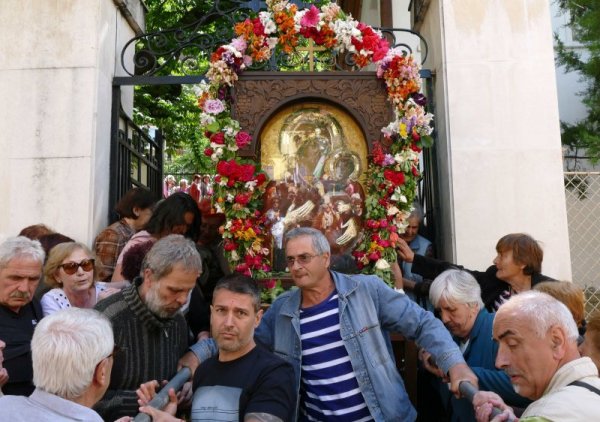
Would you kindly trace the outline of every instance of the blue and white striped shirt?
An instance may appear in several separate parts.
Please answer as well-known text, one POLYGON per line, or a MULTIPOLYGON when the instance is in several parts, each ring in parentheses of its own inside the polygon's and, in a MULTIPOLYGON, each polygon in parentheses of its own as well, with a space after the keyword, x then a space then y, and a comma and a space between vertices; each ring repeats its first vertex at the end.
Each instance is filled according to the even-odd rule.
POLYGON ((331 296, 321 303, 309 308, 300 309, 300 324, 302 351, 302 368, 300 397, 301 409, 300 419, 306 421, 349 421, 360 422, 373 420, 361 392, 347 351, 341 338, 340 332, 338 299, 337 290, 331 296))

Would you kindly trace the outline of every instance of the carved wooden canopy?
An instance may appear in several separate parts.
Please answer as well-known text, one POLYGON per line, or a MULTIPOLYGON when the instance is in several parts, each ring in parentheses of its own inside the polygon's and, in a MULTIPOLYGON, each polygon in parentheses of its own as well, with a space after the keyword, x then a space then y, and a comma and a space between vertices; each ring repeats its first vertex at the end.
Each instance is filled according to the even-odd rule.
POLYGON ((233 91, 232 116, 239 121, 243 129, 252 135, 253 141, 245 150, 238 151, 240 155, 255 158, 260 157, 260 146, 257 141, 264 125, 279 109, 294 103, 310 101, 321 101, 336 105, 346 110, 358 123, 368 141, 368 152, 372 152, 372 141, 381 139, 381 128, 389 124, 393 119, 392 109, 388 101, 384 82, 376 77, 375 72, 321 72, 317 73, 299 72, 253 72, 249 71, 242 74, 233 91))

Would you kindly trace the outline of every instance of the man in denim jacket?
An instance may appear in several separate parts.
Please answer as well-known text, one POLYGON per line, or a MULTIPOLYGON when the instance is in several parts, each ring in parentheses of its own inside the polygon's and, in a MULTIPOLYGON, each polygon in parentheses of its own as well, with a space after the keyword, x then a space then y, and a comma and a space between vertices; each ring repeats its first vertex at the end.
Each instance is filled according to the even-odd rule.
MULTIPOLYGON (((329 244, 320 231, 310 228, 296 228, 286 235, 286 260, 297 289, 284 293, 272 304, 255 333, 255 338, 294 366, 296 389, 300 393, 298 420, 337 420, 414 421, 416 413, 409 400, 393 358, 389 333, 397 332, 416 342, 432 354, 438 366, 450 379, 452 392, 457 392, 460 381, 466 380, 476 385, 477 378, 466 364, 460 351, 440 321, 406 297, 385 285, 379 277, 363 275, 348 275, 329 271, 330 255, 329 244), (324 308, 333 303, 334 307, 324 308)), ((218 351, 213 340, 205 340, 194 345, 180 363, 193 368, 218 351)))

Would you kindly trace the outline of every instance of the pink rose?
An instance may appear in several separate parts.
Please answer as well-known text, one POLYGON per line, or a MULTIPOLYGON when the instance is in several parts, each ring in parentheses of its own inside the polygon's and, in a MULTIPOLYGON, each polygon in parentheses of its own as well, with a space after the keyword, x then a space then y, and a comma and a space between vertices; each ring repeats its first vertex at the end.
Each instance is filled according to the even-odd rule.
POLYGON ((252 139, 250 135, 246 132, 242 131, 238 132, 238 133, 235 138, 236 144, 240 149, 243 148, 251 143, 252 139))

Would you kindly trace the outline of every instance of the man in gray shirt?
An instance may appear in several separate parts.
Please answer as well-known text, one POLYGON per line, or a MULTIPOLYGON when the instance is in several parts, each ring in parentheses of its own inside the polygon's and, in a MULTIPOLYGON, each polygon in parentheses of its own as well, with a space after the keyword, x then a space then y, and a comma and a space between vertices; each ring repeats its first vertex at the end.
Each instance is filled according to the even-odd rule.
POLYGON ((33 380, 36 388, 30 396, 0 396, 0 420, 18 422, 22 421, 51 422, 82 421, 101 422, 102 418, 90 408, 104 395, 109 383, 113 362, 113 352, 114 344, 112 327, 108 319, 95 310, 71 308, 59 311, 43 319, 38 323, 31 342, 33 369, 33 380))

